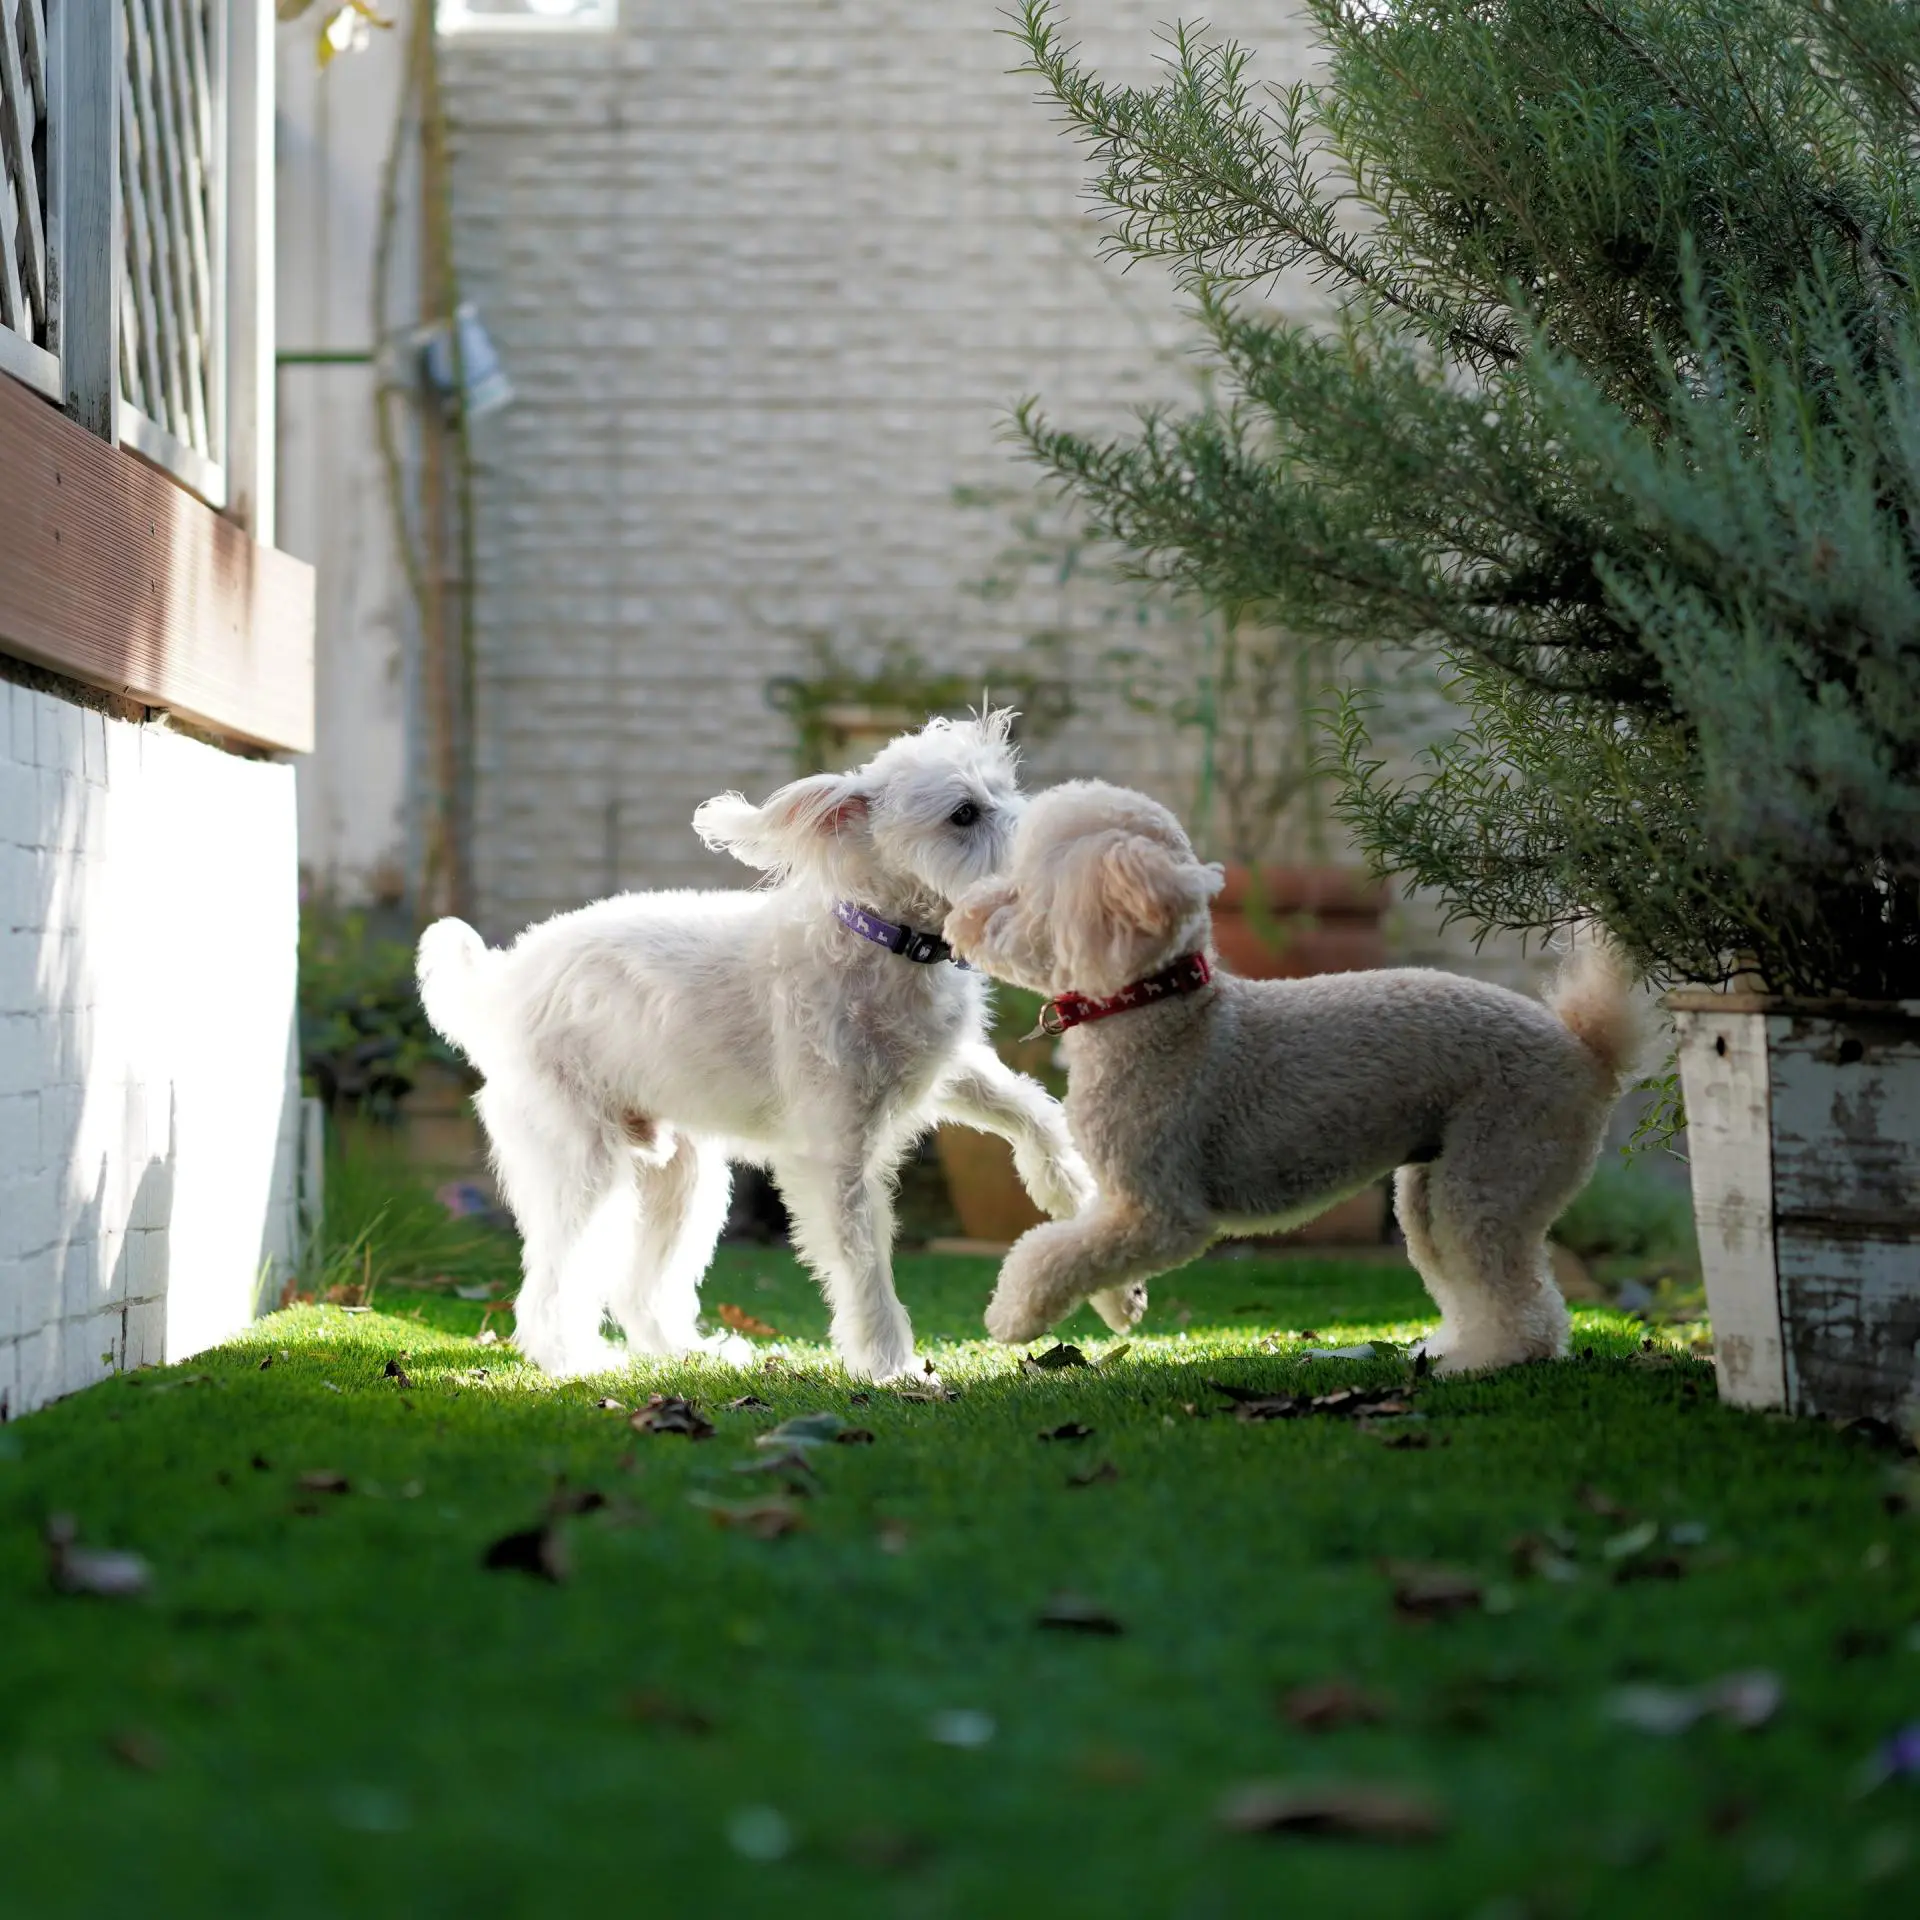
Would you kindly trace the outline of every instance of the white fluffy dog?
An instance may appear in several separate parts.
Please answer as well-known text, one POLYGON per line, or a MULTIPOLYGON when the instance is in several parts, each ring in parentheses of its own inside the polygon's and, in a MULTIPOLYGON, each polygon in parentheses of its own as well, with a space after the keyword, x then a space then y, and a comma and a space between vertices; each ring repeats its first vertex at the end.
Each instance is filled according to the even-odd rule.
POLYGON ((523 1234, 525 1273, 516 1308, 520 1348, 556 1375, 603 1370, 620 1358, 599 1330, 610 1309, 634 1353, 673 1355, 705 1345, 696 1328, 698 1290, 727 1210, 731 1158, 767 1164, 788 1203, 798 1247, 824 1285, 837 1349, 853 1372, 882 1381, 913 1369, 913 1334, 891 1276, 893 1178, 910 1143, 937 1120, 954 1120, 1007 1137, 1028 1190, 1050 1214, 1070 1215, 1092 1192, 1057 1105, 1036 1083, 1007 1069, 984 1040, 984 980, 954 965, 936 932, 952 898, 1004 864, 1020 804, 1006 712, 900 736, 858 771, 794 781, 758 807, 731 793, 703 804, 694 819, 702 838, 776 879, 763 890, 619 895, 530 928, 510 950, 492 952, 464 922, 442 919, 422 935, 417 965, 428 1017, 486 1076, 478 1101, 503 1189, 523 1234))
POLYGON ((1097 1290, 1133 1287, 1194 1257, 1220 1236, 1295 1226, 1397 1168, 1396 1199, 1410 1254, 1444 1318, 1429 1350, 1446 1372, 1495 1367, 1563 1352, 1569 1316, 1549 1273, 1544 1233, 1588 1178, 1636 1046, 1626 973, 1609 947, 1583 948, 1543 1004, 1505 989, 1442 972, 1398 969, 1282 981, 1249 981, 1213 971, 1209 904, 1221 875, 1197 860, 1175 816, 1143 794, 1087 781, 1036 796, 1020 822, 1009 872, 963 895, 945 925, 955 949, 994 975, 1054 996, 1042 1023, 1065 1034, 1069 1123, 1100 1184, 1100 1199, 1075 1219, 1035 1227, 1010 1250, 987 1314, 989 1332, 1006 1343, 1033 1339, 1097 1290))

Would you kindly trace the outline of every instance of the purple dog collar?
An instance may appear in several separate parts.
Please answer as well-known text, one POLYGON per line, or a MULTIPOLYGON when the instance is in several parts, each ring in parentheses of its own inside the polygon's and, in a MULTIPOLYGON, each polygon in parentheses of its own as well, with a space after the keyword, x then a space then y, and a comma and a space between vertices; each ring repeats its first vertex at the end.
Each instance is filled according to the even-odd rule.
POLYGON ((851 902, 843 901, 835 906, 835 915, 841 924, 868 941, 887 947, 890 951, 917 964, 928 965, 948 960, 965 971, 968 963, 957 958, 948 944, 937 934, 916 931, 909 926, 889 922, 851 902))

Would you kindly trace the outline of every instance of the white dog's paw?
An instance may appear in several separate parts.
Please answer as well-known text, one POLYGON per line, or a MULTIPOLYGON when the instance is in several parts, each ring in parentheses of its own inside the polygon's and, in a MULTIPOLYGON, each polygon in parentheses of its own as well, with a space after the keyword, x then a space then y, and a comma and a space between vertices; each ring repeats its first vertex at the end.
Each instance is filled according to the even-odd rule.
POLYGON ((1019 1168, 1023 1182, 1036 1205, 1054 1219, 1072 1218, 1089 1206, 1097 1196, 1098 1189, 1090 1170, 1078 1154, 1070 1150, 1058 1157, 1040 1156, 1022 1160, 1019 1168))
POLYGON ((752 1341, 737 1333, 726 1331, 703 1336, 697 1340, 692 1351, 723 1364, 738 1367, 751 1367, 758 1363, 758 1351, 752 1341))
POLYGON ((575 1379, 622 1371, 630 1365, 633 1357, 626 1347, 602 1338, 572 1340, 562 1345, 550 1360, 540 1359, 543 1369, 556 1379, 575 1379))
POLYGON ((1108 1328, 1117 1333, 1129 1332, 1145 1314, 1148 1304, 1148 1290, 1144 1282, 1136 1282, 1101 1290, 1090 1296, 1089 1303, 1108 1328))

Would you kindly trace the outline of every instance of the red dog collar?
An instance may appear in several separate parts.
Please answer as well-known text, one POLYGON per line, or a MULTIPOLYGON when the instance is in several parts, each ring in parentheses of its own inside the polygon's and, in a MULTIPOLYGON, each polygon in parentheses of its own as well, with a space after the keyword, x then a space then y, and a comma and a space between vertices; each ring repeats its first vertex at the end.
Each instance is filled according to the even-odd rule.
POLYGON ((1165 998, 1193 993, 1207 986, 1213 978, 1211 965, 1203 953, 1193 953, 1179 959, 1167 968, 1103 999, 1069 991, 1051 998, 1042 1006, 1034 1035, 1060 1035, 1072 1027, 1149 1005, 1165 998))

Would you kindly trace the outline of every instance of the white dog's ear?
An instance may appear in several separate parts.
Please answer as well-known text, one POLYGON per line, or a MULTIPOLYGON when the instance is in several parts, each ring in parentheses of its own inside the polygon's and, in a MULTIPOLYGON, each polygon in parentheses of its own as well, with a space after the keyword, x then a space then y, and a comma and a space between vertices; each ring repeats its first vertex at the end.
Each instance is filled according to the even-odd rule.
POLYGON ((765 872, 782 872, 818 861, 830 853, 839 836, 864 829, 869 801, 853 776, 823 773, 790 783, 757 807, 735 791, 705 801, 692 818, 695 831, 711 849, 728 852, 745 864, 765 872))
POLYGON ((1058 954, 1074 986, 1080 991, 1100 994, 1116 992, 1168 958, 1166 947, 1173 935, 1218 891, 1223 879, 1219 870, 1179 856, 1156 841, 1132 835, 1110 841, 1082 861, 1056 897, 1058 954))

